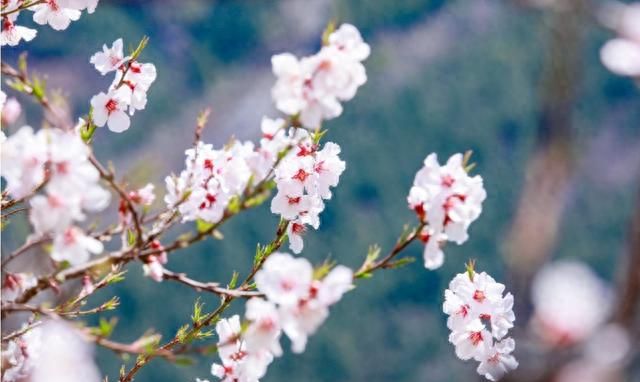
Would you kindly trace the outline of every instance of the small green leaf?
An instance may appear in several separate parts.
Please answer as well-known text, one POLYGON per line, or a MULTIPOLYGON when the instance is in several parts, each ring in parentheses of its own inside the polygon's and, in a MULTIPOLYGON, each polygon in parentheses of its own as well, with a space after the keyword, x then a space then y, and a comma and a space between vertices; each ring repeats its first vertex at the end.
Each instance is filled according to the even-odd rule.
POLYGON ((334 32, 336 28, 336 24, 335 20, 330 20, 322 34, 322 39, 321 41, 323 46, 325 46, 329 45, 329 39, 330 35, 334 32))
POLYGON ((210 223, 201 219, 197 219, 196 222, 196 227, 198 232, 201 233, 207 232, 213 228, 214 224, 212 223, 210 223))
POLYGON ((239 275, 239 273, 235 271, 234 271, 232 275, 232 278, 228 285, 228 288, 233 289, 236 287, 238 281, 239 275))
POLYGON ((127 231, 127 242, 129 246, 133 246, 135 244, 136 240, 136 234, 133 230, 129 229, 127 231))
POLYGON ((404 257, 388 263, 383 267, 389 269, 394 269, 402 267, 412 263, 416 260, 414 257, 404 257))

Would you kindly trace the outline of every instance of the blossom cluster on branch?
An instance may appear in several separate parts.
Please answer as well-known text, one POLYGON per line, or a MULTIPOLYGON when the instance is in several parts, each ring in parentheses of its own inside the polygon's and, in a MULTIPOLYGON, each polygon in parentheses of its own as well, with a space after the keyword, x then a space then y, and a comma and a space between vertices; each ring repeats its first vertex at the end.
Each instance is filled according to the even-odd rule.
POLYGON ((447 325, 451 331, 449 340, 455 347, 456 355, 463 360, 473 359, 480 362, 477 372, 492 381, 497 381, 509 371, 517 367, 518 363, 511 354, 515 348, 515 341, 510 337, 505 337, 514 324, 515 318, 513 310, 513 296, 509 293, 503 295, 506 286, 497 282, 485 272, 476 273, 471 263, 466 272, 454 277, 445 293, 444 312, 449 315, 447 325))
POLYGON ((77 21, 80 17, 83 10, 90 14, 94 12, 98 4, 98 0, 7 0, 2 2, 2 9, 1 13, 2 21, 2 31, 0 35, 0 45, 17 46, 21 40, 30 41, 36 37, 37 31, 33 29, 15 24, 22 10, 28 10, 33 12, 33 21, 38 24, 43 25, 48 25, 55 30, 64 30, 70 25, 71 21, 77 21))

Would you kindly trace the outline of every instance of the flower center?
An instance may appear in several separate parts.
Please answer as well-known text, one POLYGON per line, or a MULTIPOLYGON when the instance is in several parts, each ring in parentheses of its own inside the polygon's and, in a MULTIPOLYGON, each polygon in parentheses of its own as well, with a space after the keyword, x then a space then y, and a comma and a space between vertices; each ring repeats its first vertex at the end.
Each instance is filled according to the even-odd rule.
POLYGON ((471 332, 471 335, 470 333, 469 338, 473 345, 476 346, 481 342, 483 341, 483 337, 481 332, 477 331, 479 332, 471 332))
POLYGON ((306 179, 310 174, 309 174, 302 169, 297 170, 299 171, 291 178, 294 179, 301 181, 299 182, 304 182, 306 179))
POLYGON ((297 196, 299 197, 287 197, 289 205, 298 204, 300 203, 301 197, 297 196))
POLYGON ((486 298, 485 294, 483 291, 477 290, 474 292, 473 299, 476 300, 478 302, 482 303, 486 298))
POLYGON ((106 108, 109 114, 117 110, 117 102, 113 99, 109 99, 109 101, 105 104, 105 108, 106 108))

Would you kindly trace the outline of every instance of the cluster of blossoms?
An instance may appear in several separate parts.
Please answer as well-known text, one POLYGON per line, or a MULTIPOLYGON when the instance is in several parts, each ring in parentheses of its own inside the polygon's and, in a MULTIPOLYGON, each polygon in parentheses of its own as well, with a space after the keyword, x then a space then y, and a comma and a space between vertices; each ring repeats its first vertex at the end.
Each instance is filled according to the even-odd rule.
POLYGON ((363 41, 359 32, 353 25, 343 24, 335 31, 329 35, 325 45, 314 55, 300 59, 289 53, 280 54, 272 57, 273 72, 279 78, 272 90, 272 95, 278 109, 288 115, 299 115, 301 124, 310 128, 318 128, 322 121, 338 117, 342 112, 342 106, 340 101, 348 101, 354 97, 358 88, 365 83, 367 79, 365 69, 361 62, 370 55, 370 47, 363 41))
POLYGON ((421 221, 425 225, 419 237, 425 243, 424 258, 424 264, 427 269, 438 269, 443 263, 445 257, 441 248, 446 241, 452 241, 459 245, 465 242, 468 238, 467 230, 471 223, 478 218, 482 210, 482 203, 486 197, 482 178, 478 175, 471 177, 467 172, 464 158, 462 154, 456 154, 449 158, 445 165, 440 165, 436 154, 430 154, 424 161, 424 165, 416 174, 413 185, 407 198, 410 209, 414 210, 421 221))
POLYGON ((58 129, 42 129, 35 133, 26 125, 5 140, 2 146, 2 168, 0 172, 7 182, 6 190, 15 200, 26 197, 43 187, 46 194, 37 194, 30 198, 30 219, 36 237, 51 237, 53 241, 51 256, 56 261, 68 261, 72 264, 78 264, 86 261, 92 253, 96 254, 101 252, 103 247, 101 242, 87 235, 73 223, 86 219, 84 211, 95 212, 105 209, 110 202, 110 193, 99 185, 99 173, 89 160, 90 150, 77 133, 58 129))
POLYGON ((216 330, 219 337, 218 348, 221 364, 213 363, 212 374, 226 382, 254 382, 259 380, 266 372, 268 366, 274 358, 283 354, 279 341, 283 331, 292 342, 292 350, 297 353, 303 352, 309 336, 315 333, 328 316, 330 306, 340 300, 343 294, 352 288, 353 273, 348 267, 337 266, 321 279, 314 276, 314 269, 308 261, 302 258, 296 258, 284 253, 274 253, 265 261, 264 266, 255 276, 257 289, 265 295, 266 299, 252 298, 247 302, 245 316, 246 324, 242 325, 237 315, 217 322, 216 330))
MULTIPOLYGON (((241 195, 250 182, 260 182, 270 175, 273 169, 278 191, 271 204, 271 211, 289 221, 287 229, 291 250, 295 253, 301 253, 303 246, 302 236, 308 224, 317 230, 319 223, 319 214, 324 208, 324 200, 332 198, 330 188, 336 186, 345 167, 345 162, 339 159, 340 147, 330 141, 320 148, 315 136, 302 127, 291 127, 289 122, 282 119, 272 119, 264 117, 261 124, 262 138, 257 148, 250 142, 234 141, 220 150, 214 150, 212 145, 198 142, 195 147, 186 151, 186 168, 178 176, 166 177, 167 193, 165 200, 170 207, 178 207, 184 221, 200 219, 212 223, 217 223, 223 218, 225 210, 233 198, 241 195), (281 161, 274 171, 274 166, 282 155, 281 161)), ((343 108, 337 100, 349 100, 355 95, 357 88, 366 81, 365 69, 361 62, 369 55, 369 46, 363 42, 358 30, 351 25, 345 24, 329 35, 327 43, 318 54, 299 60, 289 53, 277 55, 272 58, 273 70, 278 78, 272 93, 276 107, 306 127, 319 127, 322 120, 338 116, 343 108)))
POLYGON ((142 110, 146 107, 147 99, 147 92, 157 76, 155 65, 150 63, 140 63, 134 60, 129 56, 124 56, 122 39, 115 40, 110 49, 104 44, 102 52, 97 52, 89 60, 102 75, 115 71, 116 75, 107 93, 101 92, 93 97, 90 102, 92 107, 92 122, 100 128, 106 124, 111 131, 119 133, 128 129, 130 125, 129 115, 133 115, 136 110, 142 110))
POLYGON ((505 286, 497 282, 485 272, 476 273, 470 265, 467 272, 456 275, 445 292, 444 312, 448 315, 447 326, 452 331, 448 339, 455 347, 456 355, 463 360, 473 359, 480 362, 476 372, 492 381, 497 381, 507 372, 517 367, 518 363, 511 354, 516 346, 513 338, 505 337, 514 324, 515 318, 513 310, 513 296, 509 293, 503 296, 505 286))
POLYGON ((35 382, 99 382, 101 378, 100 373, 93 359, 93 348, 78 333, 76 329, 67 324, 60 321, 49 320, 37 327, 33 328, 14 340, 9 341, 3 349, 2 354, 2 363, 3 367, 2 382, 11 382, 27 381, 35 382))
POLYGON ((303 241, 302 236, 305 232, 307 224, 317 229, 320 223, 319 215, 324 209, 323 199, 330 199, 332 195, 330 188, 337 186, 341 174, 345 169, 345 162, 339 159, 340 146, 332 142, 327 142, 321 150, 305 130, 301 130, 302 137, 297 146, 286 155, 275 171, 275 179, 277 186, 277 193, 271 202, 271 211, 289 221, 287 231, 291 250, 297 254, 303 250, 303 241))
POLYGON ((610 70, 618 75, 634 77, 640 77, 640 2, 628 5, 618 5, 613 8, 610 15, 606 15, 609 24, 615 29, 619 36, 607 42, 602 48, 600 53, 603 64, 610 70))
POLYGON ((43 25, 49 24, 55 30, 64 30, 70 25, 71 21, 77 21, 81 15, 81 11, 86 9, 89 14, 94 12, 98 4, 98 0, 49 0, 34 2, 36 4, 30 5, 27 0, 2 0, 2 31, 0 35, 0 45, 16 46, 21 40, 30 41, 36 36, 37 32, 36 30, 15 24, 22 9, 28 10, 33 12, 33 21, 38 24, 43 25))
POLYGON ((244 191, 255 172, 252 171, 253 158, 257 155, 252 142, 244 142, 234 141, 218 151, 210 144, 198 142, 194 148, 186 150, 186 168, 177 176, 170 176, 166 177, 167 194, 165 198, 168 208, 178 207, 184 221, 191 221, 199 219, 211 223, 217 223, 222 219, 225 210, 232 198, 239 195, 244 191))

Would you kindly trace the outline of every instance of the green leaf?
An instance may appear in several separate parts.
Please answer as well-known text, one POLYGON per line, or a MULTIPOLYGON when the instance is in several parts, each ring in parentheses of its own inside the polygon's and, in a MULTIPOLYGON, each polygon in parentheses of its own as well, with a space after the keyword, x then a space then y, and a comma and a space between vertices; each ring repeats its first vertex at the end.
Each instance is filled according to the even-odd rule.
POLYGON ((334 32, 336 28, 336 24, 335 20, 330 20, 322 34, 322 39, 321 41, 323 46, 325 46, 329 45, 329 39, 330 35, 334 32))
POLYGON ((233 289, 236 287, 238 281, 239 275, 239 273, 235 271, 234 271, 232 275, 232 278, 228 285, 228 288, 233 289))
POLYGON ((196 226, 197 230, 199 233, 203 233, 208 231, 212 229, 214 225, 213 223, 210 223, 201 219, 197 219, 196 222, 196 226))
POLYGON ((328 259, 315 269, 314 268, 313 279, 318 280, 322 280, 331 270, 336 264, 336 262, 328 259))
POLYGON ((175 337, 177 338, 179 342, 183 344, 187 342, 188 332, 189 326, 190 325, 186 324, 182 326, 178 329, 178 330, 175 337))
POLYGON ((194 303, 194 308, 193 313, 191 317, 193 324, 197 324, 201 321, 203 317, 202 313, 204 305, 205 304, 201 302, 199 296, 194 303))
POLYGON ((127 231, 127 242, 129 246, 133 246, 135 244, 136 240, 136 234, 133 230, 129 229, 127 231))
POLYGON ((414 257, 404 257, 388 263, 383 267, 389 269, 394 269, 402 267, 412 263, 416 260, 414 257))
POLYGON ((239 213, 241 205, 239 196, 235 196, 230 199, 230 200, 227 207, 228 211, 232 214, 234 214, 239 213))

